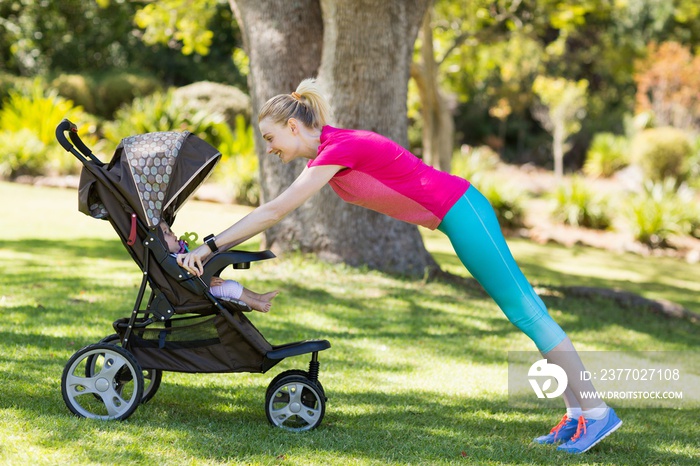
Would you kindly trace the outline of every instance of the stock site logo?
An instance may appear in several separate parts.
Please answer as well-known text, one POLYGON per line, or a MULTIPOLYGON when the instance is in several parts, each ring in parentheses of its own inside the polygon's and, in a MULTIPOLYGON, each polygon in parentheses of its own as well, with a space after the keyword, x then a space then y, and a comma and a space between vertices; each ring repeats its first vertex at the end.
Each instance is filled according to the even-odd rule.
POLYGON ((538 398, 554 398, 560 396, 566 389, 568 382, 568 378, 564 370, 559 365, 548 363, 546 359, 542 359, 533 363, 528 372, 529 381, 538 398), (552 382, 554 379, 557 383, 556 388, 552 390, 552 382))

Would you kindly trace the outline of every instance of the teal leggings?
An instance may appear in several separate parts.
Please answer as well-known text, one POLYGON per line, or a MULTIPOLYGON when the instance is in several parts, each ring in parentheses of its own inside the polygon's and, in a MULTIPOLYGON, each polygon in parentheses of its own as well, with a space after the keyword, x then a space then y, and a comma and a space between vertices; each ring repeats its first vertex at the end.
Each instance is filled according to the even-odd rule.
POLYGON ((443 219, 438 229, 447 235, 461 261, 467 269, 493 299, 513 324, 531 338, 542 353, 548 353, 567 336, 559 325, 550 317, 544 303, 534 290, 516 263, 504 239, 494 211, 487 199, 471 185, 464 195, 456 202, 443 219))

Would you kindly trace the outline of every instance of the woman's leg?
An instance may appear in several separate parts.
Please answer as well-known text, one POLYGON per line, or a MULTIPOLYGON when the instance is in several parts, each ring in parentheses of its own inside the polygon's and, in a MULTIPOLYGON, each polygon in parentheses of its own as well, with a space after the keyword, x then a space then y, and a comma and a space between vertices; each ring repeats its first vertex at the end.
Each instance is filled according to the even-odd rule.
POLYGON ((568 337, 558 324, 550 317, 546 307, 515 262, 502 234, 493 208, 482 194, 472 186, 447 214, 438 228, 449 238, 458 256, 467 269, 499 306, 510 321, 530 337, 547 360, 561 367, 566 372, 569 383, 564 399, 568 409, 581 408, 585 418, 588 411, 596 417, 607 412, 605 403, 598 397, 595 389, 590 381, 581 379, 580 375, 584 369, 583 363, 568 337), (596 395, 589 398, 582 397, 583 392, 596 395))

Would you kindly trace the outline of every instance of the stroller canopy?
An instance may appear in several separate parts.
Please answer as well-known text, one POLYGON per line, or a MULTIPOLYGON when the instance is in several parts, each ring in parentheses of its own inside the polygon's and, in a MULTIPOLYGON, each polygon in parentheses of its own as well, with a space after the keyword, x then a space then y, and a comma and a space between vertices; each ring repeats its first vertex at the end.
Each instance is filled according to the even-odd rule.
MULTIPOLYGON (((150 228, 157 226, 162 219, 171 225, 178 210, 208 177, 222 155, 218 150, 196 136, 188 132, 155 132, 124 138, 117 148, 107 170, 124 197, 130 204, 140 219, 150 228)), ((89 202, 87 208, 80 210, 96 218, 105 218, 108 214, 100 203, 89 202)))

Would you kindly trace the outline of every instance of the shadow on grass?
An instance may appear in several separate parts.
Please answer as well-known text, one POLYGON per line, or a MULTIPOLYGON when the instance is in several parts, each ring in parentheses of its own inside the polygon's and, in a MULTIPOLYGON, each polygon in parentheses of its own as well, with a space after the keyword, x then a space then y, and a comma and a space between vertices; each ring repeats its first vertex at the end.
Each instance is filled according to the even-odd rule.
MULTIPOLYGON (((128 448, 117 438, 141 436, 145 443, 173 443, 170 447, 196 461, 213 462, 273 463, 288 459, 315 457, 317 463, 340 464, 342 460, 352 458, 356 464, 458 464, 622 464, 637 465, 660 464, 697 464, 691 454, 675 451, 681 445, 695 445, 697 438, 690 426, 689 415, 698 415, 697 411, 686 413, 669 410, 663 411, 628 410, 619 413, 625 423, 620 430, 582 457, 557 452, 554 447, 530 444, 531 439, 547 431, 560 413, 548 411, 514 412, 502 398, 493 397, 487 399, 456 396, 445 398, 430 392, 406 391, 388 394, 377 390, 330 392, 324 421, 318 429, 303 433, 288 433, 267 424, 263 407, 264 385, 239 380, 231 373, 230 383, 214 382, 201 387, 168 381, 167 375, 156 397, 123 422, 65 422, 71 417, 67 412, 63 415, 53 409, 39 413, 43 419, 54 419, 65 428, 50 433, 52 440, 72 449, 86 450, 84 436, 114 436, 114 440, 100 442, 99 451, 112 459, 137 459, 143 450, 128 448)), ((18 410, 32 411, 36 405, 20 393, 14 393, 18 410)), ((95 455, 99 452, 88 448, 88 456, 95 455)), ((199 378, 208 376, 190 375, 199 378)))

